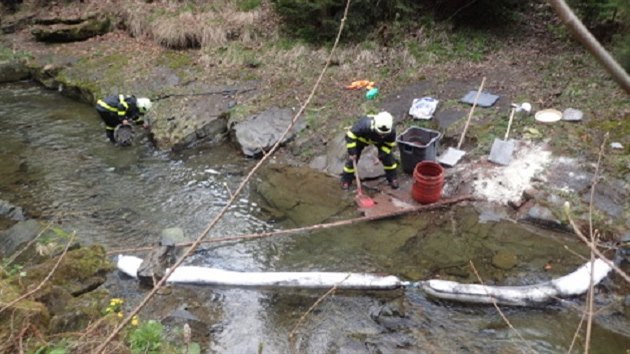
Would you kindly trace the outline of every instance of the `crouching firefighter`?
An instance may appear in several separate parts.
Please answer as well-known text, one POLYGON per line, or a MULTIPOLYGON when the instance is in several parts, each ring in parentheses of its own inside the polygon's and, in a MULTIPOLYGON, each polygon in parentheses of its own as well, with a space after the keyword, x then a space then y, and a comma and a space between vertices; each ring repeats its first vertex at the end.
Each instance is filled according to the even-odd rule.
POLYGON ((117 143, 113 132, 119 124, 128 125, 132 122, 138 125, 142 125, 144 128, 148 128, 148 124, 143 120, 143 116, 151 109, 152 103, 150 99, 146 98, 137 98, 132 95, 113 95, 97 100, 96 109, 105 124, 106 134, 111 143, 117 143))
POLYGON ((355 171, 353 161, 358 165, 362 150, 369 145, 375 145, 378 151, 378 157, 383 165, 386 178, 390 186, 396 190, 399 186, 396 169, 397 167, 397 162, 393 155, 393 150, 395 146, 396 133, 393 127, 393 116, 389 113, 384 111, 375 115, 371 115, 360 117, 346 134, 345 138, 347 150, 349 157, 344 166, 341 181, 342 189, 347 190, 351 186, 352 182, 355 178, 355 171))

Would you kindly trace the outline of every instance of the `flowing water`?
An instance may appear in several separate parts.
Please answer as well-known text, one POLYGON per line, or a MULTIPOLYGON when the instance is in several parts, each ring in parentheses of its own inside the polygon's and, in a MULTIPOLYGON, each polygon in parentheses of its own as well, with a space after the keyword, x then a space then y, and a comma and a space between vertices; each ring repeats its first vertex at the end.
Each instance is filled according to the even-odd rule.
MULTIPOLYGON (((83 244, 99 243, 110 249, 139 246, 156 243, 163 228, 180 227, 189 236, 197 236, 225 205, 229 196, 255 161, 244 159, 232 145, 191 149, 180 153, 157 152, 142 134, 134 146, 122 149, 107 142, 103 126, 93 108, 26 83, 0 85, 0 199, 25 208, 29 215, 45 220, 60 220, 62 229, 75 232, 83 244)), ((196 335, 206 338, 205 348, 211 353, 380 353, 566 353, 581 319, 582 297, 539 308, 502 308, 509 325, 493 306, 467 305, 431 300, 417 289, 376 292, 338 291, 323 300, 313 311, 303 316, 325 291, 299 290, 211 288, 199 286, 173 286, 149 304, 142 315, 157 318, 182 307, 211 324, 196 335)), ((567 235, 555 234, 507 221, 480 222, 479 212, 470 207, 421 214, 324 231, 210 247, 195 254, 189 262, 233 270, 334 271, 374 272, 394 275, 412 281, 438 277, 477 283, 471 263, 486 282, 509 285, 532 284, 568 273, 584 262, 575 253, 586 255, 584 248, 567 235), (491 264, 498 258, 515 259, 514 264, 504 271, 491 264), (543 270, 546 264, 554 265, 548 273, 543 270)), ((613 296, 603 289, 596 305, 603 310, 595 317, 591 348, 593 353, 626 353, 630 348, 630 327, 613 296)), ((267 222, 257 196, 247 189, 210 233, 209 237, 266 231, 284 227, 281 223, 267 222)), ((112 295, 125 298, 130 306, 146 292, 132 280, 114 273, 106 285, 112 295)), ((352 196, 340 194, 339 204, 349 206, 338 218, 351 217, 354 210, 352 196)), ((584 351, 577 343, 573 351, 584 351)), ((583 329, 577 342, 583 342, 583 329)))

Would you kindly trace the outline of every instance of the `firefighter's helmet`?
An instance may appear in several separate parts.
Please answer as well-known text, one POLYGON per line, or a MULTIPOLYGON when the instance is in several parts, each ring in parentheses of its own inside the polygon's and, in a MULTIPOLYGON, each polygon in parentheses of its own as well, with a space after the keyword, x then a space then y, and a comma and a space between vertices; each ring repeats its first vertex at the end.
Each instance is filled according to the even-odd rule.
POLYGON ((138 111, 142 114, 144 114, 150 110, 152 106, 152 103, 150 99, 148 98, 146 98, 142 97, 144 98, 139 98, 137 99, 137 103, 138 111))
POLYGON ((373 122, 373 126, 376 131, 381 134, 387 134, 391 132, 393 123, 393 118, 391 114, 385 111, 383 111, 374 116, 373 122))

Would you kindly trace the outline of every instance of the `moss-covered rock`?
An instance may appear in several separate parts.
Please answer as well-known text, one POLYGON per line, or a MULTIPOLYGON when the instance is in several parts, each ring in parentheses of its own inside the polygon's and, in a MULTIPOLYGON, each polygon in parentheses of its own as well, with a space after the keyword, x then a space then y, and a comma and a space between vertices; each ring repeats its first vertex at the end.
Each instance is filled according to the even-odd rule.
POLYGON ((67 21, 61 20, 57 21, 45 22, 45 24, 52 24, 49 26, 42 26, 34 28, 31 31, 36 40, 46 42, 66 42, 81 41, 93 37, 97 35, 101 35, 108 32, 111 27, 111 21, 106 16, 93 16, 74 24, 75 21, 67 21))
MULTIPOLYGON (((78 296, 82 294, 95 289, 105 282, 107 273, 114 269, 113 264, 107 259, 105 251, 102 246, 91 246, 70 251, 65 255, 55 272, 45 286, 49 287, 54 286, 59 286, 65 288, 72 296, 78 296)), ((26 275, 22 281, 25 283, 39 283, 48 275, 55 265, 58 259, 54 258, 45 262, 26 269, 26 275)))
POLYGON ((256 185, 256 190, 262 199, 262 204, 283 213, 296 225, 310 225, 317 224, 329 219, 345 210, 348 206, 342 200, 342 195, 339 191, 336 179, 316 171, 304 168, 292 167, 284 165, 273 165, 263 170, 261 182, 256 185))
POLYGON ((102 316, 101 311, 107 306, 108 294, 107 290, 97 290, 82 295, 78 297, 71 297, 65 305, 62 311, 57 311, 51 319, 49 325, 49 329, 50 333, 55 333, 74 332, 84 330, 91 323, 102 316))
MULTIPOLYGON (((20 331, 30 325, 35 328, 46 328, 50 319, 50 315, 48 309, 41 303, 27 299, 23 299, 10 306, 2 312, 0 312, 0 343, 6 344, 10 344, 10 340, 16 331, 20 331)), ((22 295, 22 293, 18 286, 12 285, 8 280, 0 280, 0 309, 14 301, 22 295)), ((11 352, 10 349, 3 345, 2 348, 11 352)))
POLYGON ((15 60, 9 60, 7 61, 0 61, 0 83, 13 82, 27 79, 32 75, 29 69, 23 61, 15 60))

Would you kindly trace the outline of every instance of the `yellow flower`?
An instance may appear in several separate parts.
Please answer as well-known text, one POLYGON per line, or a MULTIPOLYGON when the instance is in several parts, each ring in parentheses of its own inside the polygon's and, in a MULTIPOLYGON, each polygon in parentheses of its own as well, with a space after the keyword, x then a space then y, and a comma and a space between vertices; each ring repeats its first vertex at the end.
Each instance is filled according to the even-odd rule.
POLYGON ((118 312, 117 315, 118 318, 122 318, 123 316, 122 312, 118 312))
POLYGON ((133 326, 137 326, 139 324, 139 320, 137 316, 138 315, 134 315, 131 320, 131 325, 133 326))

